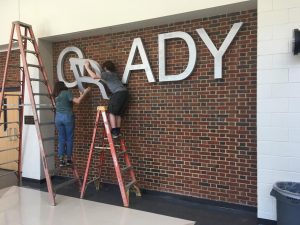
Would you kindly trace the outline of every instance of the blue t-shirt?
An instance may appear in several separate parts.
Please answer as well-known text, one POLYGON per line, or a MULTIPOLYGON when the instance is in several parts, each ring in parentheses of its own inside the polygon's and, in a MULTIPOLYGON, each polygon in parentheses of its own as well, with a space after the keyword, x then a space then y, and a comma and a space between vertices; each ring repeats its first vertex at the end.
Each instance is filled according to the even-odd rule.
POLYGON ((56 112, 63 113, 73 114, 73 95, 71 91, 69 90, 64 90, 59 93, 59 95, 55 98, 56 104, 56 112))

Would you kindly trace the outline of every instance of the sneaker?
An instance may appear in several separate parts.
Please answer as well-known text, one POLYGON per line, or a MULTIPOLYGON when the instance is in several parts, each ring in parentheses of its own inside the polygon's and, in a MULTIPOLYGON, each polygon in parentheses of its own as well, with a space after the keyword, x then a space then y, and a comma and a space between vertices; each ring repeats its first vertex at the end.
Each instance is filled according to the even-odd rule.
POLYGON ((120 136, 117 134, 112 134, 112 138, 116 139, 117 138, 120 136))
POLYGON ((118 138, 119 134, 116 128, 113 128, 111 131, 112 137, 114 138, 118 138))
POLYGON ((66 166, 72 166, 73 164, 72 160, 68 159, 66 162, 66 166))
POLYGON ((62 159, 60 159, 59 162, 59 166, 61 167, 65 166, 65 161, 62 159))

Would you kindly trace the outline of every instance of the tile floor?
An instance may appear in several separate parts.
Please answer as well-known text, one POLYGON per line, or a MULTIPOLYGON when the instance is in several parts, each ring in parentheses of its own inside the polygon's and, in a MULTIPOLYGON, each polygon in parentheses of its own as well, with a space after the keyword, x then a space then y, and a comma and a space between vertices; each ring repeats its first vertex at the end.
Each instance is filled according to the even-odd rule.
POLYGON ((0 189, 0 225, 93 225, 97 224, 114 225, 151 225, 155 224, 164 225, 192 225, 196 222, 156 214, 128 208, 111 205, 92 201, 59 195, 56 196, 57 206, 52 206, 48 204, 48 194, 42 191, 16 186, 0 189))
MULTIPOLYGON (((257 221, 256 211, 254 210, 235 209, 225 208, 220 206, 197 202, 179 198, 177 196, 160 193, 157 193, 149 191, 142 191, 142 197, 135 197, 133 193, 130 198, 130 206, 129 208, 142 211, 183 219, 183 220, 196 221, 195 225, 255 225, 259 224, 257 221)), ((113 206, 122 206, 122 201, 118 187, 115 185, 106 185, 104 184, 99 192, 97 192, 92 184, 88 186, 84 199, 95 203, 104 203, 113 206)), ((80 194, 77 186, 74 184, 63 188, 64 189, 59 190, 58 194, 66 196, 73 197, 78 199, 80 194)), ((46 189, 46 185, 24 180, 23 182, 23 186, 31 189, 40 190, 45 193, 46 189)), ((52 181, 55 183, 59 183, 65 178, 57 177, 52 181)), ((0 188, 5 186, 3 183, 3 178, 0 178, 0 188)), ((9 185, 13 184, 16 179, 11 179, 9 185)), ((156 225, 161 225, 160 223, 156 223, 156 225)), ((7 177, 5 182, 7 184, 7 177)), ((124 225, 121 222, 120 225, 124 225)), ((267 223, 262 225, 268 225, 267 223)), ((87 225, 83 223, 82 225, 87 225)))

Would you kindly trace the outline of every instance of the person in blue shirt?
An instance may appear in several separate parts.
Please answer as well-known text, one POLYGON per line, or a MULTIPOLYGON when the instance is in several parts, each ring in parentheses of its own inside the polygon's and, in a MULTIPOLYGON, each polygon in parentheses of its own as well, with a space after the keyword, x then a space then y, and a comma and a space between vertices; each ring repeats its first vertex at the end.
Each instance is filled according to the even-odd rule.
POLYGON ((90 90, 90 88, 85 89, 85 90, 82 94, 81 92, 79 97, 74 97, 72 93, 66 86, 63 82, 59 81, 55 83, 53 94, 56 104, 55 124, 58 132, 58 155, 60 162, 59 166, 61 167, 66 165, 71 167, 72 163, 73 144, 75 123, 75 117, 73 111, 73 103, 79 104, 86 95, 90 90), (67 159, 65 162, 64 156, 66 152, 67 159))
POLYGON ((108 105, 109 118, 111 129, 111 133, 113 138, 118 138, 121 132, 121 118, 124 114, 128 104, 129 94, 127 88, 123 84, 119 78, 117 74, 115 65, 112 61, 108 60, 103 63, 102 67, 103 71, 102 70, 100 76, 95 73, 90 67, 89 61, 85 61, 85 68, 90 76, 94 79, 101 79, 105 83, 109 90, 112 94, 110 97, 108 105))

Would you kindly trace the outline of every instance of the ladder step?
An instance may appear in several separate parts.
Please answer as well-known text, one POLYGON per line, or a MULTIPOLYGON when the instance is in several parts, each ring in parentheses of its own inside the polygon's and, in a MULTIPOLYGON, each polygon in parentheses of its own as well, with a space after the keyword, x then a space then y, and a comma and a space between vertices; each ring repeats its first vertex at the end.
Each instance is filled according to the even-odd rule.
POLYGON ((14 148, 0 149, 0 152, 9 151, 14 150, 18 150, 18 147, 14 147, 14 148))
POLYGON ((40 123, 40 126, 53 125, 56 123, 54 122, 44 122, 40 123))
POLYGON ((133 166, 128 166, 126 167, 125 167, 121 169, 123 173, 133 168, 131 167, 133 166))
POLYGON ((30 50, 23 50, 27 53, 33 54, 37 55, 38 54, 34 51, 30 50))
POLYGON ((13 162, 18 163, 18 160, 12 160, 8 161, 5 162, 1 163, 0 164, 1 165, 5 165, 6 164, 13 163, 15 163, 13 162))
POLYGON ((0 177, 6 176, 14 173, 18 173, 18 171, 11 171, 9 172, 0 174, 0 177))
POLYGON ((13 24, 23 26, 21 27, 31 28, 31 25, 20 21, 14 21, 13 24))
POLYGON ((53 108, 51 107, 47 108, 49 107, 42 107, 44 108, 40 107, 42 108, 36 108, 36 110, 49 110, 53 111, 53 108))
POLYGON ((6 138, 15 137, 19 137, 19 135, 10 135, 8 136, 0 136, 0 138, 6 138))
POLYGON ((134 180, 129 183, 125 185, 126 190, 128 191, 131 187, 132 186, 138 181, 134 180))
POLYGON ((25 39, 30 41, 34 41, 34 39, 30 37, 22 35, 21 37, 23 38, 21 39, 25 39))
POLYGON ((47 137, 49 138, 44 138, 41 140, 46 141, 51 141, 57 139, 54 137, 47 137))
POLYGON ((0 123, 0 126, 6 124, 19 124, 19 121, 14 121, 16 122, 6 122, 0 123))
POLYGON ((55 186, 54 189, 56 191, 64 187, 74 183, 78 180, 74 178, 74 179, 69 180, 60 184, 55 186))
POLYGON ((27 64, 29 68, 30 67, 41 68, 41 66, 40 65, 32 64, 27 64))
POLYGON ((13 37, 12 41, 17 42, 18 42, 18 39, 14 39, 13 37))

